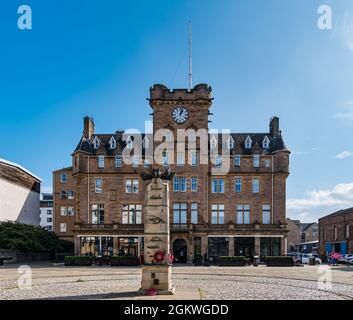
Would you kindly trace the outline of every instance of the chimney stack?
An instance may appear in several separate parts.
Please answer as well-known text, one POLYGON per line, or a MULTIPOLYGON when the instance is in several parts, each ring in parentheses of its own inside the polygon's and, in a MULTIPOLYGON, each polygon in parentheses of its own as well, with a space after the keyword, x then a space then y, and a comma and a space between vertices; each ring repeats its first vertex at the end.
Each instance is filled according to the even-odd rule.
POLYGON ((85 117, 84 118, 84 124, 83 137, 89 140, 94 133, 95 129, 94 122, 93 118, 87 116, 85 117))
POLYGON ((270 123, 270 133, 272 137, 276 137, 280 136, 281 133, 279 129, 279 118, 275 116, 271 118, 270 123))

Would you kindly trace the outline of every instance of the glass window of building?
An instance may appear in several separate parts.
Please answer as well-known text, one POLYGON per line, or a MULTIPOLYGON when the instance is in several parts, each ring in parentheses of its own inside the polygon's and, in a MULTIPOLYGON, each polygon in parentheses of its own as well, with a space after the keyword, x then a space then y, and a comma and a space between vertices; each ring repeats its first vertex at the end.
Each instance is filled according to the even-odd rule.
POLYGON ((262 223, 265 224, 270 224, 271 222, 271 205, 267 204, 264 204, 262 207, 262 221, 263 219, 262 223))
POLYGON ((103 155, 99 155, 98 158, 98 168, 104 168, 105 164, 105 156, 103 155))
POLYGON ((187 204, 185 203, 174 203, 173 206, 173 223, 176 224, 186 224, 187 222, 187 204))
POLYGON ((92 204, 92 224, 104 224, 104 204, 92 204))
POLYGON ((242 178, 236 178, 235 183, 235 191, 239 193, 242 192, 242 178))
POLYGON ((257 178, 253 179, 252 180, 252 192, 255 193, 259 193, 260 191, 260 180, 257 178))
POLYGON ((253 167, 258 168, 260 165, 260 155, 256 154, 254 154, 253 157, 253 167))
POLYGON ((212 193, 224 193, 225 189, 225 180, 223 179, 212 179, 212 193))
POLYGON ((60 232, 64 233, 65 231, 66 233, 66 223, 60 223, 60 232))
POLYGON ((191 180, 191 191, 196 192, 198 188, 198 179, 196 177, 192 177, 191 180))
POLYGON ((240 167, 241 165, 241 156, 240 154, 236 154, 234 157, 234 164, 235 166, 240 167))
POLYGON ((138 193, 139 191, 139 180, 137 179, 126 179, 125 181, 125 185, 126 193, 138 193))
POLYGON ((95 193, 101 193, 102 191, 102 179, 98 178, 96 179, 95 180, 95 193))
POLYGON ((116 155, 115 160, 115 166, 116 168, 120 168, 122 165, 122 156, 120 155, 116 155))
POLYGON ((179 192, 179 178, 173 178, 173 191, 175 192, 179 192))
POLYGON ((177 155, 177 165, 180 166, 184 166, 185 162, 185 156, 183 152, 179 152, 177 155))
POLYGON ((198 153, 196 152, 192 152, 191 155, 191 165, 193 166, 197 166, 198 164, 198 153))
POLYGON ((212 207, 212 224, 224 224, 224 204, 213 204, 212 207))
POLYGON ((193 224, 197 224, 198 222, 198 203, 191 203, 191 223, 193 224))
POLYGON ((186 187, 187 189, 186 183, 186 179, 185 177, 181 177, 180 180, 180 192, 186 192, 186 187))
POLYGON ((250 204, 238 204, 237 207, 237 216, 236 218, 237 224, 250 224, 250 204))
POLYGON ((65 173, 61 173, 60 176, 60 182, 62 183, 66 183, 67 181, 67 174, 65 173))
POLYGON ((128 205, 123 205, 122 214, 122 223, 125 224, 141 224, 142 222, 142 205, 138 204, 130 204, 128 205))

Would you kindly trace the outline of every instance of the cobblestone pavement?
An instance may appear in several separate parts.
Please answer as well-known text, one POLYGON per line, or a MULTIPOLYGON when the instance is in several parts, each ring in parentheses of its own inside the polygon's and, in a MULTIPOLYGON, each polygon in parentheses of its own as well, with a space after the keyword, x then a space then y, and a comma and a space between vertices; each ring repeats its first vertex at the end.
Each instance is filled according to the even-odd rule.
MULTIPOLYGON (((353 268, 336 267, 330 269, 332 280, 331 287, 320 288, 317 281, 322 275, 318 266, 307 266, 300 268, 236 267, 205 267, 179 266, 173 268, 172 280, 176 289, 187 293, 181 298, 190 299, 251 299, 320 300, 353 299, 353 268)), ((0 267, 0 299, 68 299, 72 300, 93 299, 142 299, 134 294, 139 288, 141 277, 141 268, 89 267, 73 267, 55 266, 49 265, 31 265, 32 271, 32 289, 19 289, 17 280, 21 276, 17 271, 18 266, 12 265, 0 267)))

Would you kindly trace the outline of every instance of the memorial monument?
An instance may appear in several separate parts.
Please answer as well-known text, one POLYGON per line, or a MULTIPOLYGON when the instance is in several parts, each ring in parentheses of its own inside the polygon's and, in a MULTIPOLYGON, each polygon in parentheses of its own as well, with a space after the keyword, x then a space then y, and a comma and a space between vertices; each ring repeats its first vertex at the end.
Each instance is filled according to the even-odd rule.
POLYGON ((161 295, 174 294, 175 289, 171 285, 171 272, 172 256, 170 250, 170 235, 169 212, 169 198, 168 181, 171 180, 174 174, 167 170, 162 174, 159 169, 153 169, 152 174, 142 173, 143 180, 151 180, 147 187, 145 212, 144 221, 144 262, 142 268, 142 273, 141 292, 145 294, 151 292, 161 295))

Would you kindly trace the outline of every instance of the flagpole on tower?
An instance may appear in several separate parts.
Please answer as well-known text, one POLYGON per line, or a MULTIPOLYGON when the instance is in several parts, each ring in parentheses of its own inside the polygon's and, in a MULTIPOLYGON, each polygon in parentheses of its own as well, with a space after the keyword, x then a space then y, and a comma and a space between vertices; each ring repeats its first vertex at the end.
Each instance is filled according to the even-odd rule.
POLYGON ((192 88, 192 83, 193 81, 192 76, 193 78, 192 69, 192 25, 190 20, 189 23, 189 90, 193 89, 192 88))

